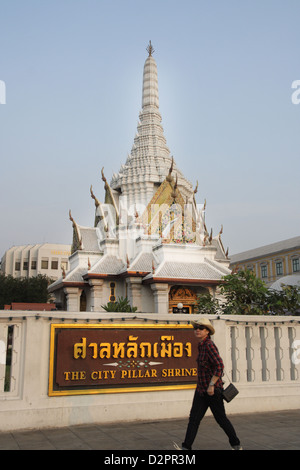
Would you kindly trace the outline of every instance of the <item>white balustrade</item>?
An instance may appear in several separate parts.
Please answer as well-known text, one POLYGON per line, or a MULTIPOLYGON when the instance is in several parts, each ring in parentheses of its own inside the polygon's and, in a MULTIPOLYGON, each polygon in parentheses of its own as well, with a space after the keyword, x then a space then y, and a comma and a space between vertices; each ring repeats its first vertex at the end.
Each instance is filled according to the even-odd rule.
MULTIPOLYGON (((125 314, 101 312, 79 312, 70 314, 69 312, 28 312, 0 311, 0 416, 3 430, 20 429, 28 427, 61 426, 91 422, 105 422, 141 419, 163 419, 188 416, 193 390, 154 391, 110 394, 55 397, 48 397, 48 382, 50 350, 50 324, 63 322, 74 323, 98 323, 100 318, 103 322, 129 322, 134 323, 157 322, 166 323, 189 322, 199 318, 199 315, 125 314)), ((242 316, 210 316, 216 332, 213 338, 224 360, 226 372, 241 392, 228 407, 230 413, 300 408, 300 317, 242 316)))

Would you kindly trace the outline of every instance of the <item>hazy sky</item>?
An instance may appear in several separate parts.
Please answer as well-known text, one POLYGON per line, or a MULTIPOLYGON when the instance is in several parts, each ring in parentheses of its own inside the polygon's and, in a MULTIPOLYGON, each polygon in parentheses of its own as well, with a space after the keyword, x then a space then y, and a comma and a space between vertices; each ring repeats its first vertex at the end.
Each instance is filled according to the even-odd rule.
POLYGON ((94 203, 89 193, 91 183, 98 199, 102 200, 104 195, 101 173, 102 165, 108 181, 126 160, 132 146, 141 107, 143 66, 147 56, 146 48, 150 39, 154 47, 158 71, 160 106, 167 143, 178 166, 194 186, 199 181, 197 203, 207 202, 206 222, 217 234, 223 224, 223 242, 231 254, 299 235, 300 114, 300 104, 292 103, 292 83, 300 78, 300 0, 51 0, 0 0, 0 83, 6 87, 5 104, 0 104, 0 145, 1 167, 0 190, 0 257, 13 245, 44 243, 72 243, 72 227, 68 214, 70 208, 74 219, 81 225, 94 226, 94 203))

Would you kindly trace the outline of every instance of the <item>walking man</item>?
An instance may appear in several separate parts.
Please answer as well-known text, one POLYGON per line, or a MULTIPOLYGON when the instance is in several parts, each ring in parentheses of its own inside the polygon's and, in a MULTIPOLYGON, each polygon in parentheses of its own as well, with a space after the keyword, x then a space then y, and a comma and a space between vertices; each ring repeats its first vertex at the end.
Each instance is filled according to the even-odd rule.
POLYGON ((198 379, 190 414, 186 435, 181 447, 174 443, 175 449, 191 450, 192 446, 197 434, 200 423, 208 408, 210 408, 216 421, 228 436, 229 442, 233 450, 241 450, 242 448, 233 426, 226 415, 222 394, 223 386, 222 378, 224 365, 216 346, 210 337, 215 331, 210 321, 204 317, 192 323, 194 329, 194 333, 199 340, 197 364, 198 368, 198 379))

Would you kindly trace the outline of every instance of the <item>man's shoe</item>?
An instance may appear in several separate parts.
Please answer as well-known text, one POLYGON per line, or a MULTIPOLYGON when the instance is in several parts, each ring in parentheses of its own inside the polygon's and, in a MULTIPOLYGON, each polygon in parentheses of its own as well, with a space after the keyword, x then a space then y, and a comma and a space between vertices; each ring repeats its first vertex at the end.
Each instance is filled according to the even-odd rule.
POLYGON ((240 444, 238 445, 232 446, 232 450, 243 450, 242 446, 240 444))
POLYGON ((177 450, 190 450, 182 446, 180 446, 175 442, 173 440, 173 447, 177 450))

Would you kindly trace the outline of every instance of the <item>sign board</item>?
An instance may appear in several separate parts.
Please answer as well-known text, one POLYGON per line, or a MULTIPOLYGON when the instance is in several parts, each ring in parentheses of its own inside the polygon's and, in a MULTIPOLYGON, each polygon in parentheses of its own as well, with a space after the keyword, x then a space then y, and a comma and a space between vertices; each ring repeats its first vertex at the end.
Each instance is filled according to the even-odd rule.
POLYGON ((116 324, 51 324, 49 381, 49 396, 147 391, 194 388, 197 381, 197 367, 196 363, 198 342, 193 333, 192 327, 188 325, 134 324, 116 324))

